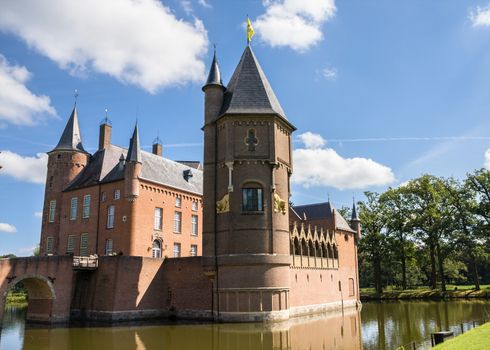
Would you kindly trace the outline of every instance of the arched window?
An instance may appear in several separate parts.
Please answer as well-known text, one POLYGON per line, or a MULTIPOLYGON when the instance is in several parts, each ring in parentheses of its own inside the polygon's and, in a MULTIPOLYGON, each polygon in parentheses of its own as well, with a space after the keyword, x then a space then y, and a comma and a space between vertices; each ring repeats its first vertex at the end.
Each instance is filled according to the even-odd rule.
POLYGON ((320 246, 317 240, 315 243, 315 256, 317 257, 321 257, 322 255, 322 249, 321 251, 320 246))
POLYGON ((263 211, 263 193, 262 186, 256 183, 248 183, 243 186, 242 191, 242 211, 247 212, 259 212, 263 211))
POLYGON ((294 239, 294 254, 298 256, 302 255, 301 254, 301 249, 298 238, 296 236, 294 239))
POLYGON ((158 240, 154 240, 152 246, 152 257, 155 258, 161 258, 161 242, 158 240))
POLYGON ((302 239, 301 244, 301 255, 306 256, 308 255, 308 250, 307 245, 305 239, 302 239))
POLYGON ((327 245, 328 258, 333 258, 333 252, 332 247, 329 242, 327 245))
POLYGON ((328 253, 325 245, 322 241, 321 245, 322 253, 322 257, 324 258, 328 258, 328 253))
POLYGON ((334 259, 338 259, 338 249, 336 245, 334 243, 333 248, 333 253, 334 259))
POLYGON ((311 256, 315 256, 315 251, 313 243, 311 240, 309 240, 308 245, 309 250, 308 255, 311 256))

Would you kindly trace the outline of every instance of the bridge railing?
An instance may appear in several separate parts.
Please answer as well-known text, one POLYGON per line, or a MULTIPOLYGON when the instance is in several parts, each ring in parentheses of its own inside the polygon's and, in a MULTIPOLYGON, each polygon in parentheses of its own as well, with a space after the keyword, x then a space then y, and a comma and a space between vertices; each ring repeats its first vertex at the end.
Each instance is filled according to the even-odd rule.
POLYGON ((74 256, 73 259, 73 263, 72 265, 73 269, 86 270, 90 270, 97 269, 98 267, 98 258, 95 254, 90 256, 74 256))

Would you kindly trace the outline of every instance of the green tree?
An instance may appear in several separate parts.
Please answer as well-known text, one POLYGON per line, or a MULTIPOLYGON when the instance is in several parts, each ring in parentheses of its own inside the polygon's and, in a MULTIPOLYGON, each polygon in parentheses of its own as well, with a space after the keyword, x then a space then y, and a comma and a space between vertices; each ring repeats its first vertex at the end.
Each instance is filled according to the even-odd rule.
POLYGON ((374 286, 377 293, 382 293, 383 284, 382 277, 382 264, 386 251, 387 243, 386 236, 382 232, 385 226, 382 205, 379 200, 380 194, 372 192, 365 192, 366 202, 359 202, 359 216, 362 223, 362 230, 361 239, 359 243, 359 251, 361 259, 368 261, 372 268, 374 286))

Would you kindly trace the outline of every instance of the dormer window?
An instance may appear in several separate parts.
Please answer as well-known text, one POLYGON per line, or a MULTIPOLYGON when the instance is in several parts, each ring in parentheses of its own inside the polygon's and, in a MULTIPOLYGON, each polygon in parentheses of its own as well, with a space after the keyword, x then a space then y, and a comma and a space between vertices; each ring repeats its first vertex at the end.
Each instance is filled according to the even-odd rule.
POLYGON ((192 179, 193 175, 191 169, 188 169, 183 171, 183 176, 185 180, 186 181, 188 182, 191 177, 192 179))

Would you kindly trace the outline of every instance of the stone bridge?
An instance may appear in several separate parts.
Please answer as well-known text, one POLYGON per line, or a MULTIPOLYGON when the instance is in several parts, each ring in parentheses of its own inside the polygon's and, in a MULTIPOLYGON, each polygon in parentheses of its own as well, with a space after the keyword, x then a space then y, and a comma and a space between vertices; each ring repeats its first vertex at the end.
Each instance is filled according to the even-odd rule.
POLYGON ((9 290, 19 282, 22 282, 28 294, 28 299, 27 320, 53 323, 56 322, 67 322, 70 317, 70 307, 73 289, 73 282, 72 257, 68 256, 54 256, 50 257, 33 257, 4 259, 0 259, 0 326, 3 319, 3 315, 5 307, 6 296, 9 290))

